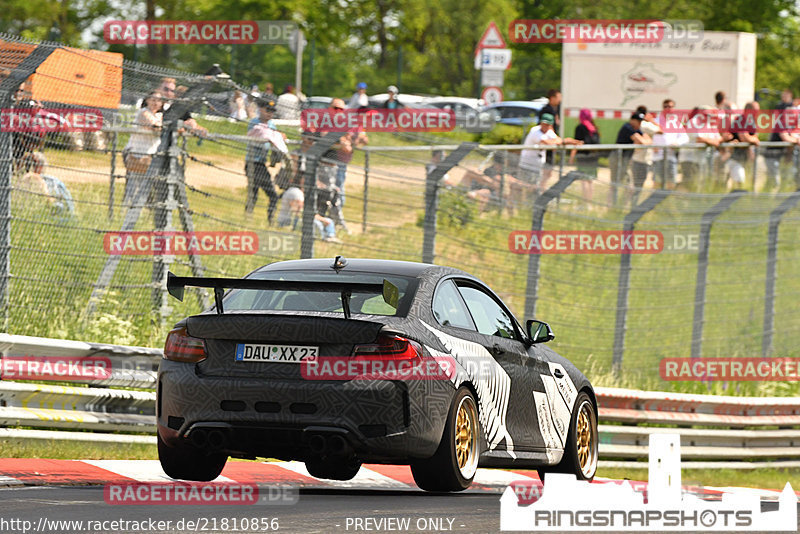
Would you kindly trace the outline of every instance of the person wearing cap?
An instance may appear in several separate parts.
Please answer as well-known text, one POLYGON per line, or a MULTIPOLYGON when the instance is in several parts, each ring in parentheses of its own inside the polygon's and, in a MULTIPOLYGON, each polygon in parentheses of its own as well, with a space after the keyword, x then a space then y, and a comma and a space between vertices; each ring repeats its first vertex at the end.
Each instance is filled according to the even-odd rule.
MULTIPOLYGON (((270 144, 266 142, 252 143, 247 146, 245 165, 245 172, 248 182, 245 210, 248 215, 252 212, 257 201, 258 192, 261 188, 269 199, 267 215, 269 225, 273 221, 279 197, 268 168, 270 152, 270 144)), ((251 120, 248 125, 248 135, 252 134, 256 129, 265 127, 270 130, 276 130, 273 120, 273 116, 276 108, 276 102, 269 100, 261 99, 257 102, 259 115, 251 120)))
MULTIPOLYGON (((631 150, 619 150, 612 151, 609 157, 609 162, 611 178, 611 186, 609 189, 609 205, 616 206, 617 200, 617 191, 619 184, 627 175, 627 171, 629 163, 633 154, 631 150)), ((624 123, 618 132, 616 144, 650 144, 649 138, 642 132, 641 127, 642 122, 646 119, 645 114, 640 111, 635 111, 632 115, 628 122, 624 123)))
MULTIPOLYGON (((540 123, 532 128, 525 138, 523 144, 527 146, 538 145, 581 145, 583 142, 570 138, 561 139, 554 130, 555 116, 549 113, 543 113, 540 118, 540 123)), ((521 177, 523 181, 537 185, 540 191, 544 185, 541 181, 542 172, 545 168, 546 156, 547 151, 540 149, 523 149, 520 158, 520 165, 521 177)))
POLYGON ((399 92, 398 88, 394 85, 390 85, 387 89, 388 97, 383 107, 387 109, 397 109, 401 106, 397 99, 397 96, 399 92))
POLYGON ((365 82, 359 82, 356 86, 356 91, 351 98, 347 106, 350 109, 358 109, 365 108, 369 106, 369 101, 368 97, 366 93, 367 85, 365 82))

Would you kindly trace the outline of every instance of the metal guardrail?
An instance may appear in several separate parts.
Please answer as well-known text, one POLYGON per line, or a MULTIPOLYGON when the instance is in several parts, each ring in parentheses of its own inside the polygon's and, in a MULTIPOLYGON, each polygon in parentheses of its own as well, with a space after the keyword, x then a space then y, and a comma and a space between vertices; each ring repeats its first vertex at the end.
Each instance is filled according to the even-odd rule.
MULTIPOLYGON (((760 398, 685 394, 598 387, 600 454, 604 465, 612 467, 647 467, 648 436, 652 433, 680 433, 684 467, 723 468, 797 467, 800 463, 800 398, 760 398)), ((64 440, 112 443, 154 443, 152 436, 74 432, 78 430, 131 433, 153 433, 155 429, 155 372, 162 353, 160 349, 111 345, 0 334, 0 359, 18 356, 88 358, 102 355, 112 362, 112 378, 101 384, 143 388, 149 391, 124 390, 101 387, 81 387, 0 380, 0 427, 30 427, 34 429, 0 428, 0 438, 23 440, 64 440), (115 375, 114 364, 122 367, 115 375), (60 429, 56 432, 41 429, 60 429)))

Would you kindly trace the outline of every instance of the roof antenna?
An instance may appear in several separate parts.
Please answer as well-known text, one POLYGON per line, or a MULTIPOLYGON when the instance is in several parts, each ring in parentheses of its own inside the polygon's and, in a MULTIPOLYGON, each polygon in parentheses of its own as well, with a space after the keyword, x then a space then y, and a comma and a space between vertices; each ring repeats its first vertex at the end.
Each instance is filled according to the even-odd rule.
POLYGON ((332 263, 331 268, 335 270, 337 273, 347 265, 347 261, 343 256, 339 255, 337 255, 334 260, 333 265, 332 263))

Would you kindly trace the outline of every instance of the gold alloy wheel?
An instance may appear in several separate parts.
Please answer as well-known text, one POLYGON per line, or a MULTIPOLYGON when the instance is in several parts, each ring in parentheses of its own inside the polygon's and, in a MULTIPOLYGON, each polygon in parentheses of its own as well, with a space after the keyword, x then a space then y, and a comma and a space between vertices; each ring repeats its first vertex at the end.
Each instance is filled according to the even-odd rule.
POLYGON ((459 470, 465 479, 469 479, 473 477, 477 468, 478 459, 477 448, 477 421, 475 404, 471 396, 465 396, 461 400, 458 406, 454 432, 454 438, 456 458, 459 470))
POLYGON ((593 423, 593 411, 590 402, 587 400, 582 403, 579 409, 576 424, 576 438, 577 454, 580 470, 586 478, 591 478, 596 471, 597 461, 597 444, 596 427, 593 423))

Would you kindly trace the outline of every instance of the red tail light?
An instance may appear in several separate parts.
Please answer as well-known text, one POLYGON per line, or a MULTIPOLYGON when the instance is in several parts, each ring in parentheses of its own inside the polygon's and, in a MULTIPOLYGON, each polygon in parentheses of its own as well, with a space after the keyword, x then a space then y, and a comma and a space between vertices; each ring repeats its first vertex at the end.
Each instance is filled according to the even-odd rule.
POLYGON ((376 343, 355 345, 353 352, 353 357, 360 360, 421 360, 423 353, 422 347, 416 342, 403 337, 394 335, 380 334, 376 343))
POLYGON ((169 333, 165 345, 163 358, 172 361, 191 363, 199 362, 206 359, 205 345, 202 339, 189 336, 185 327, 181 327, 173 329, 169 333))

